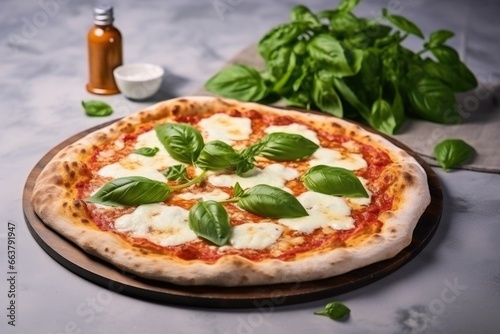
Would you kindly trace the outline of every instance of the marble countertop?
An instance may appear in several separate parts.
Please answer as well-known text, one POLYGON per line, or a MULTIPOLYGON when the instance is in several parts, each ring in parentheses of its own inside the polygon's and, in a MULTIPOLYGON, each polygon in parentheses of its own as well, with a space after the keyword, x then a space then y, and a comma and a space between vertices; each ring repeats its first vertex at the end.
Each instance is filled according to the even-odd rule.
MULTIPOLYGON (((0 259, 2 276, 0 286, 0 333, 7 333, 306 333, 496 333, 500 327, 500 242, 500 175, 457 170, 447 173, 435 168, 444 192, 444 210, 439 228, 427 247, 407 265, 377 282, 344 294, 295 305, 248 309, 212 309, 155 303, 130 297, 105 289, 70 272, 45 253, 29 232, 23 216, 22 199, 23 187, 31 170, 46 152, 72 135, 109 120, 127 115, 143 107, 171 97, 191 94, 238 51, 257 40, 271 27, 286 20, 294 1, 267 2, 263 0, 155 1, 111 1, 115 9, 116 23, 124 37, 124 62, 149 62, 161 65, 167 71, 160 91, 148 101, 134 102, 119 95, 98 98, 111 104, 116 112, 106 119, 85 117, 79 101, 97 97, 85 92, 87 73, 85 35, 92 22, 93 1, 61 0, 3 0, 0 4, 0 142, 1 190, 0 199, 0 259), (346 322, 337 322, 312 314, 331 300, 340 300, 351 308, 351 316, 346 322), (9 228, 15 232, 15 280, 9 272, 9 228), (9 325, 12 300, 15 305, 15 326, 9 325)), ((455 30, 458 36, 452 42, 478 77, 498 83, 500 76, 499 3, 493 0, 487 1, 376 0, 362 3, 357 12, 362 16, 377 16, 381 7, 396 8, 400 13, 418 22, 426 34, 438 28, 455 30)), ((306 2, 314 10, 330 8, 332 1, 318 0, 306 2)))

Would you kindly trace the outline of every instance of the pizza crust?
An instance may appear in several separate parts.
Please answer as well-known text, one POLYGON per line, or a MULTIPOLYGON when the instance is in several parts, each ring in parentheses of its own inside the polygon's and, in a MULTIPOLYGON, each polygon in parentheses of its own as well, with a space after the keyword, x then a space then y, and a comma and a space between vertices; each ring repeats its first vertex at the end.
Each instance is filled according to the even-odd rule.
POLYGON ((45 167, 38 178, 33 193, 32 201, 34 209, 43 222, 89 253, 98 257, 125 271, 142 277, 184 285, 240 286, 309 281, 335 276, 380 261, 393 257, 410 244, 415 226, 430 202, 430 196, 426 173, 413 157, 381 136, 368 131, 355 124, 328 116, 272 108, 260 105, 210 97, 185 97, 161 102, 88 135, 60 151, 45 167), (292 116, 309 124, 345 134, 363 142, 384 149, 396 163, 384 176, 391 184, 390 191, 395 194, 394 211, 386 212, 379 218, 384 223, 381 232, 355 241, 346 247, 325 251, 302 254, 290 261, 271 259, 255 262, 236 255, 225 255, 212 265, 196 260, 189 261, 134 248, 118 235, 101 231, 91 222, 84 201, 75 200, 77 194, 75 184, 90 178, 90 173, 84 162, 90 155, 94 147, 115 139, 122 133, 132 132, 143 123, 180 114, 195 114, 215 109, 249 109, 292 116))

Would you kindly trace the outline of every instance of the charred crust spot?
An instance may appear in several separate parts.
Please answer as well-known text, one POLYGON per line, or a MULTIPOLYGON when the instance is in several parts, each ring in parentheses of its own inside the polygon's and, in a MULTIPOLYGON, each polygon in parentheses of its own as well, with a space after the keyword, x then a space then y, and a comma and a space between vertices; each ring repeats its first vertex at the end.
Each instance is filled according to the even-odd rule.
POLYGON ((68 202, 63 202, 62 207, 65 208, 68 206, 68 202))
POLYGON ((72 169, 69 173, 69 177, 72 179, 74 179, 76 176, 76 172, 73 170, 72 169))
POLYGON ((140 249, 140 253, 144 255, 148 255, 149 253, 150 252, 144 249, 140 249))
POLYGON ((402 174, 404 181, 405 179, 406 184, 411 185, 413 182, 413 177, 410 173, 406 172, 402 172, 404 173, 402 174))
POLYGON ((64 169, 66 172, 70 172, 71 168, 70 170, 70 167, 66 161, 63 166, 64 166, 64 169))
POLYGON ((172 109, 172 114, 175 115, 179 114, 181 110, 180 106, 178 105, 174 105, 172 109))
POLYGON ((391 228, 390 230, 390 234, 391 233, 395 234, 397 231, 395 228, 391 228))
POLYGON ((356 136, 356 132, 351 130, 349 133, 350 138, 351 137, 355 137, 356 136))
POLYGON ((54 184, 58 186, 62 186, 64 182, 64 181, 59 175, 55 175, 53 178, 53 180, 54 184))
POLYGON ((82 207, 82 205, 80 201, 75 200, 73 204, 74 207, 78 209, 82 207))
POLYGON ((249 280, 248 276, 244 275, 241 277, 241 282, 248 282, 249 280))
POLYGON ((109 252, 109 248, 107 247, 105 247, 104 252, 109 252))
POLYGON ((85 148, 81 148, 80 151, 81 154, 84 155, 88 152, 87 151, 85 148))
POLYGON ((76 168, 78 167, 78 162, 74 161, 71 162, 71 167, 76 168))
POLYGON ((83 224, 88 224, 89 222, 89 220, 85 218, 82 218, 81 221, 83 224))
POLYGON ((79 217, 79 213, 77 212, 73 212, 72 215, 74 218, 78 218, 79 217))

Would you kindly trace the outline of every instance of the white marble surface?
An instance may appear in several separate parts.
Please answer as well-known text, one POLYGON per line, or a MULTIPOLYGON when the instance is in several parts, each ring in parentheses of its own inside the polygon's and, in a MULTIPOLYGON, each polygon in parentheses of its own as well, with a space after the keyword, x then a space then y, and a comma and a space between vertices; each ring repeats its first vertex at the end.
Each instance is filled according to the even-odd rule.
MULTIPOLYGON (((242 48, 255 41, 273 25, 288 20, 288 13, 295 1, 268 2, 247 0, 189 1, 115 1, 116 23, 124 36, 124 62, 152 62, 163 66, 167 73, 160 92, 147 102, 132 102, 119 95, 101 98, 116 108, 113 116, 103 119, 86 117, 80 107, 80 100, 95 98, 85 91, 86 63, 85 34, 90 25, 93 1, 61 0, 1 0, 0 5, 0 111, 1 115, 0 178, 2 190, 0 196, 0 272, 0 333, 260 333, 496 333, 500 327, 500 188, 500 177, 495 174, 459 171, 445 173, 435 169, 444 187, 445 205, 440 227, 428 246, 411 262, 391 275, 370 285, 345 294, 308 303, 264 309, 207 309, 158 304, 125 296, 102 288, 68 271, 44 252, 29 233, 22 214, 22 190, 28 174, 40 158, 53 147, 74 134, 110 119, 126 115, 141 107, 169 97, 189 94, 194 91, 229 58, 242 48), (341 300, 352 309, 349 321, 340 323, 312 314, 331 300, 341 300), (9 222, 16 230, 16 296, 9 297, 7 238, 9 222), (12 299, 16 304, 15 327, 8 325, 9 304, 12 299), (233 4, 220 16, 213 4, 233 4)), ((426 33, 439 28, 453 29, 460 34, 453 42, 480 79, 494 81, 500 80, 500 6, 497 1, 444 1, 418 0, 398 1, 366 1, 357 12, 364 17, 376 14, 382 6, 400 5, 400 12, 418 22, 426 33)), ((328 8, 332 1, 306 1, 313 10, 328 8)))

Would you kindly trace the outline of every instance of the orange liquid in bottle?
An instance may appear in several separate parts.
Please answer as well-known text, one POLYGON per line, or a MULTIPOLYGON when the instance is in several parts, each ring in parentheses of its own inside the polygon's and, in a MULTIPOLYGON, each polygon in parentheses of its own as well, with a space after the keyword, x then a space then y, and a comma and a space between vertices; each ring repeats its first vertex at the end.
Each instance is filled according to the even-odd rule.
POLYGON ((119 91, 114 80, 113 74, 113 70, 123 63, 122 54, 122 38, 121 34, 117 28, 113 26, 113 12, 112 7, 99 7, 94 9, 94 25, 89 31, 87 36, 89 77, 89 80, 86 87, 89 92, 96 94, 108 95, 119 93, 119 91))

